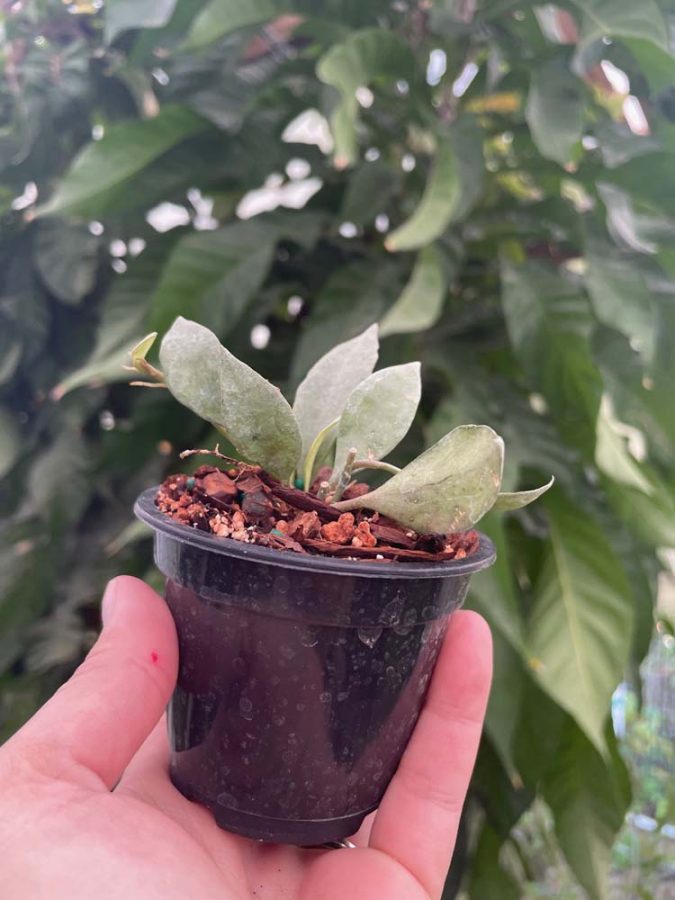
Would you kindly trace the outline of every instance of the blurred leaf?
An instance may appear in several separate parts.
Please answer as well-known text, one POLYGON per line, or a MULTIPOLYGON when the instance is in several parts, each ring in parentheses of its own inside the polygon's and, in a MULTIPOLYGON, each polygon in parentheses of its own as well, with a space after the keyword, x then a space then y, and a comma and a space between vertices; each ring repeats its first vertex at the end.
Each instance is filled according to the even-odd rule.
POLYGON ((471 878, 468 895, 471 900, 523 900, 519 885, 507 871, 500 865, 499 856, 504 840, 487 821, 482 827, 478 836, 473 865, 471 869, 471 878))
POLYGON ((77 304, 95 287, 97 274, 99 239, 91 233, 87 227, 54 219, 47 219, 37 223, 38 227, 34 257, 35 263, 42 280, 51 293, 64 303, 77 304))
POLYGON ((384 212, 401 181, 400 174, 382 160, 367 162, 354 172, 347 185, 340 214, 341 219, 362 226, 371 223, 377 215, 384 212))
POLYGON ((248 26, 259 25, 284 13, 291 13, 297 5, 291 0, 248 0, 244 3, 234 0, 210 0, 197 16, 192 24, 185 43, 181 47, 182 51, 194 50, 214 42, 234 31, 248 26))
POLYGON ((500 492, 493 507, 495 512, 513 511, 524 507, 535 501, 553 486, 554 478, 552 477, 548 483, 538 488, 526 491, 512 492, 500 492))
POLYGON ((152 294, 167 255, 179 236, 178 231, 168 233, 145 249, 139 257, 131 260, 127 272, 116 277, 108 293, 97 330, 93 349, 82 365, 67 375, 52 391, 57 400, 81 385, 96 385, 129 379, 129 373, 124 371, 123 366, 129 362, 129 351, 147 330, 145 323, 148 299, 152 294))
POLYGON ((565 437, 592 458, 595 445, 595 430, 602 385, 590 352, 589 338, 592 322, 587 301, 573 286, 544 268, 531 265, 519 267, 505 265, 502 270, 503 306, 512 345, 523 366, 531 388, 544 396, 550 407, 551 414, 565 437))
POLYGON ((335 165, 341 169, 355 162, 357 155, 357 139, 356 130, 359 108, 356 92, 359 87, 367 86, 380 79, 393 81, 401 78, 411 80, 414 69, 409 48, 396 33, 378 28, 370 28, 351 34, 345 42, 333 46, 318 62, 317 75, 324 82, 339 91, 341 99, 331 117, 331 127, 335 143, 335 165))
POLYGON ((0 479, 2 479, 11 469, 19 456, 21 449, 21 439, 19 430, 15 416, 8 410, 4 407, 0 407, 0 479))
POLYGON ((446 534, 471 528, 492 506, 499 491, 503 462, 503 440, 488 426, 464 425, 455 429, 419 456, 381 486, 366 495, 335 504, 342 511, 365 508, 377 511, 420 533, 446 534))
POLYGON ((394 305, 388 310, 381 323, 380 329, 382 337, 394 334, 423 331, 435 325, 441 314, 447 288, 446 278, 438 248, 432 244, 420 251, 410 280, 394 305))
POLYGON ((504 519, 491 511, 481 522, 481 529, 494 543, 498 558, 490 568, 478 573, 472 577, 471 588, 472 606, 485 617, 493 631, 498 630, 519 654, 525 657, 524 636, 524 621, 519 604, 519 596, 514 577, 514 561, 512 557, 506 535, 504 519))
POLYGON ((655 0, 642 0, 638 6, 630 0, 571 0, 583 12, 581 37, 584 44, 588 44, 606 37, 642 38, 666 50, 669 46, 669 39, 664 17, 655 0))
POLYGON ((294 213, 284 217, 258 217, 245 221, 237 221, 216 230, 192 232, 183 237, 171 254, 151 302, 150 328, 159 332, 166 330, 177 315, 196 318, 220 334, 225 334, 237 323, 248 304, 264 282, 273 259, 277 242, 284 237, 310 247, 318 235, 320 219, 307 213, 294 213))
POLYGON ((386 307, 389 296, 398 289, 398 269, 386 260, 382 260, 377 266, 365 261, 359 261, 340 267, 334 271, 312 303, 297 344, 292 366, 292 380, 297 383, 320 356, 328 352, 337 344, 354 337, 379 320, 386 307))
POLYGON ((525 113, 526 119, 535 142, 542 155, 563 165, 570 161, 573 149, 581 139, 584 114, 584 104, 579 79, 570 72, 563 58, 556 56, 533 70, 525 113))
POLYGON ((629 656, 633 614, 628 587, 620 567, 599 527, 581 510, 575 506, 558 490, 548 496, 545 504, 550 520, 550 553, 536 586, 536 602, 529 625, 527 642, 531 656, 530 665, 539 683, 565 709, 572 715, 601 753, 606 752, 603 730, 612 693, 621 678, 629 656))
POLYGON ((291 409, 279 390, 226 350, 211 331, 180 316, 162 340, 160 351, 160 361, 169 389, 178 401, 221 430, 244 457, 263 466, 267 471, 283 480, 289 480, 300 458, 301 440, 291 409))
POLYGON ((110 43, 122 32, 129 29, 146 28, 157 28, 165 26, 170 20, 173 14, 177 0, 106 0, 105 8, 105 26, 104 31, 106 43, 110 43))
POLYGON ((424 193, 413 215, 388 236, 385 245, 391 252, 416 249, 430 243, 442 234, 449 225, 462 219, 477 201, 483 189, 484 170, 481 133, 470 117, 458 121, 447 134, 439 140, 435 158, 424 193))
POLYGON ((335 463, 336 470, 343 470, 350 449, 356 449, 356 460, 381 459, 387 456, 407 434, 415 417, 421 397, 420 363, 413 362, 376 371, 360 383, 348 397, 338 424, 335 463))
POLYGON ((592 900, 606 900, 609 896, 608 880, 611 850, 616 834, 622 825, 630 796, 627 772, 615 746, 613 735, 609 736, 612 747, 611 755, 604 760, 574 723, 568 720, 563 732, 561 745, 543 784, 544 795, 555 816, 555 829, 562 849, 572 869, 592 900))
POLYGON ((640 352, 648 362, 653 357, 656 325, 652 295, 640 270, 639 261, 620 258, 609 246, 592 242, 588 251, 588 262, 587 285, 596 315, 604 323, 619 330, 639 344, 640 352))
POLYGON ((361 334, 350 340, 337 345, 314 364, 297 389, 293 406, 293 410, 302 439, 302 460, 303 464, 308 450, 319 432, 340 416, 348 399, 356 387, 371 374, 377 362, 379 347, 377 326, 371 325, 361 334))
POLYGON ((110 126, 101 140, 90 143, 76 157, 48 203, 39 210, 41 215, 50 215, 67 211, 85 214, 88 203, 107 191, 121 184, 144 169, 147 165, 186 138, 209 127, 205 121, 183 106, 164 106, 157 117, 148 120, 123 122, 110 126))

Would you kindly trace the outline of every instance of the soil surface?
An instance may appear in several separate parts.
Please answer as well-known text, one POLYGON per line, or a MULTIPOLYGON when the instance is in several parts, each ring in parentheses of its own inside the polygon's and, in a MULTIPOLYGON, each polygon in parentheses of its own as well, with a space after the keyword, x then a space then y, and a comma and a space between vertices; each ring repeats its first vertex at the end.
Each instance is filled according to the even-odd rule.
MULTIPOLYGON (((313 491, 326 475, 321 471, 309 492, 284 485, 257 466, 240 463, 224 469, 209 465, 200 466, 193 475, 177 474, 168 477, 157 491, 156 504, 161 511, 179 523, 219 536, 280 550, 363 560, 438 561, 466 558, 479 548, 479 537, 476 531, 442 535, 433 534, 421 535, 377 513, 364 510, 342 513, 319 499, 313 491)), ((353 483, 344 491, 343 500, 367 493, 370 487, 363 483, 353 483)))

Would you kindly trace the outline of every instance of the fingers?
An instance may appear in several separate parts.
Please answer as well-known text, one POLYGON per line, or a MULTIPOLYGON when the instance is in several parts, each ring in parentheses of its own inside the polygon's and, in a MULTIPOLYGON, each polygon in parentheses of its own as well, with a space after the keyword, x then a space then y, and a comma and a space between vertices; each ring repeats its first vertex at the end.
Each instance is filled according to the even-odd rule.
POLYGON ((478 614, 466 611, 453 615, 425 705, 405 754, 378 810, 371 834, 370 846, 391 855, 413 874, 432 897, 440 897, 453 850, 462 809, 476 757, 489 693, 492 667, 491 639, 487 624, 478 614))
POLYGON ((155 784, 166 785, 169 781, 168 769, 169 763, 169 748, 166 716, 163 715, 125 770, 115 790, 123 790, 127 786, 155 784))
POLYGON ((45 773, 111 789, 162 715, 176 680, 178 653, 173 619, 163 600, 143 582, 131 577, 119 577, 109 583, 103 602, 104 630, 86 659, 73 676, 12 740, 9 746, 40 771, 45 773))

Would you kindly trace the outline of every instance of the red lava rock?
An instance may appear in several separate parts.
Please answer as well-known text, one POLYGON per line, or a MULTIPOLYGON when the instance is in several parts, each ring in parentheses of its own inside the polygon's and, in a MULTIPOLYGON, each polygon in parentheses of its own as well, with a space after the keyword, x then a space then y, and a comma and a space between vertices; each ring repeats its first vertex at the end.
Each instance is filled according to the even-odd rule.
POLYGON ((367 521, 361 521, 357 526, 351 542, 354 547, 374 547, 377 543, 377 538, 371 532, 369 524, 367 521))
MULTIPOLYGON (((259 467, 242 464, 225 472, 212 466, 200 466, 192 477, 182 474, 169 476, 158 490, 156 502, 159 509, 174 520, 189 527, 207 531, 218 537, 259 544, 279 550, 376 561, 439 561, 466 558, 478 549, 480 540, 476 531, 444 535, 421 535, 376 512, 362 511, 343 514, 314 495, 282 484, 259 467)), ((350 486, 351 496, 360 496, 368 490, 367 485, 356 483, 350 486)))
POLYGON ((321 535, 328 541, 341 545, 349 543, 354 535, 355 531, 354 517, 352 513, 348 512, 340 515, 337 522, 331 522, 324 524, 321 528, 321 535))

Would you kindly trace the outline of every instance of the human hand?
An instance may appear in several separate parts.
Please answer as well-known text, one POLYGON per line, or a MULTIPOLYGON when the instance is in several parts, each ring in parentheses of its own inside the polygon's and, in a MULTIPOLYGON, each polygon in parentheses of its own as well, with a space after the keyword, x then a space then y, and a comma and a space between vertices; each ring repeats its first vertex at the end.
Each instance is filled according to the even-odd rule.
POLYGON ((440 898, 479 741, 491 678, 491 641, 486 623, 474 612, 458 612, 453 616, 423 711, 401 763, 380 805, 353 839, 357 849, 315 850, 264 844, 227 833, 217 827, 210 812, 182 797, 169 781, 166 728, 162 715, 177 676, 177 643, 172 618, 163 601, 145 584, 128 576, 112 580, 103 599, 103 632, 85 662, 53 698, 0 750, 0 894, 4 900, 246 900, 338 900, 421 900, 440 898))

